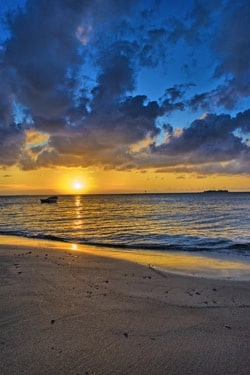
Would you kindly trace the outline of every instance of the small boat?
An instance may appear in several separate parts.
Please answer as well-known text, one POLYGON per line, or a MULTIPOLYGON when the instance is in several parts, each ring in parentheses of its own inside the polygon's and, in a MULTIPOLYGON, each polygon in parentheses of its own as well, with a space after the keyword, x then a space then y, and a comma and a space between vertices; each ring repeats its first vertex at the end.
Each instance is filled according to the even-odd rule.
POLYGON ((40 199, 41 203, 57 203, 58 197, 56 196, 51 196, 49 197, 40 199))

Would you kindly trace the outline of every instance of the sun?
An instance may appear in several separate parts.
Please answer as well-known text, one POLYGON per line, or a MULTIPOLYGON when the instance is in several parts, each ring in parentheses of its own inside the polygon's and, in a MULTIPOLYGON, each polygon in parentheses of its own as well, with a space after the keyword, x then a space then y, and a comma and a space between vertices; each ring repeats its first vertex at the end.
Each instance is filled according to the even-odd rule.
POLYGON ((74 190, 78 190, 78 191, 83 189, 84 188, 84 184, 80 181, 76 180, 75 182, 74 180, 72 186, 74 190))
POLYGON ((70 194, 74 195, 85 194, 90 190, 92 184, 91 183, 91 176, 90 178, 88 174, 86 174, 82 171, 77 170, 72 169, 74 170, 67 170, 61 174, 58 178, 57 183, 57 187, 58 193, 60 192, 63 194, 70 194))

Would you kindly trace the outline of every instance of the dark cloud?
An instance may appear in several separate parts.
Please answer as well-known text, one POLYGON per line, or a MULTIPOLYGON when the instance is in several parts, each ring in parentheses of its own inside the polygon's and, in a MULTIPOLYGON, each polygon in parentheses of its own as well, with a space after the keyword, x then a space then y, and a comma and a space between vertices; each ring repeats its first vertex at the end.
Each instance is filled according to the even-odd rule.
MULTIPOLYGON (((27 1, 27 7, 25 13, 20 13, 9 19, 9 27, 12 37, 6 42, 2 71, 4 76, 4 70, 13 71, 13 80, 9 79, 9 85, 17 84, 16 90, 12 88, 19 101, 30 108, 32 116, 41 116, 46 113, 50 116, 66 115, 68 110, 72 105, 72 100, 67 89, 65 76, 68 68, 77 70, 80 66, 89 56, 88 48, 84 51, 84 46, 92 36, 92 29, 100 22, 106 22, 112 17, 129 10, 132 2, 110 1, 104 7, 97 1, 78 1, 70 2, 66 0, 56 0, 51 3, 45 0, 34 1, 27 1), (82 47, 83 51, 81 55, 78 50, 82 47)), ((122 56, 115 55, 113 62, 118 57, 122 60, 122 56)), ((100 75, 100 81, 104 80, 102 71, 100 75)), ((118 61, 117 70, 122 67, 118 61)), ((124 80, 129 77, 124 76, 124 80)))
POLYGON ((208 114, 203 119, 195 120, 188 128, 184 128, 180 135, 176 135, 172 134, 167 138, 167 142, 158 146, 154 142, 150 146, 150 151, 154 154, 159 154, 159 159, 165 158, 166 166, 170 161, 169 165, 173 165, 173 159, 176 164, 202 164, 218 162, 227 162, 238 159, 242 161, 248 161, 250 154, 250 149, 243 139, 236 135, 237 130, 241 130, 245 132, 249 125, 249 110, 243 113, 239 113, 234 119, 228 115, 220 115, 208 114))
MULTIPOLYGON (((249 24, 250 4, 248 0, 243 0, 235 2, 214 0, 207 2, 196 0, 192 9, 188 11, 185 18, 172 17, 170 20, 170 26, 168 39, 171 43, 175 44, 183 42, 188 46, 194 57, 193 62, 198 59, 202 59, 202 54, 206 53, 206 57, 211 61, 211 67, 214 67, 213 74, 210 80, 221 81, 211 90, 197 93, 192 97, 188 103, 193 110, 202 109, 209 111, 213 111, 220 107, 227 110, 235 109, 245 98, 250 98, 250 72, 249 68, 250 56, 250 41, 249 24), (196 56, 196 50, 198 51, 203 48, 203 52, 200 52, 200 56, 196 56), (203 46, 207 46, 206 50, 203 46)), ((185 70, 190 74, 191 69, 190 64, 184 63, 185 70)), ((192 69, 197 69, 197 63, 195 63, 192 69)))
POLYGON ((10 166, 18 163, 22 156, 23 150, 25 145, 25 141, 26 141, 24 132, 13 124, 7 128, 8 127, 0 127, 0 165, 5 167, 6 166, 10 166))
POLYGON ((219 11, 223 10, 223 3, 219 0, 206 1, 198 0, 194 0, 192 8, 190 5, 187 11, 185 17, 173 16, 169 17, 169 29, 168 38, 169 42, 173 43, 177 43, 181 40, 192 46, 196 45, 201 42, 202 43, 209 38, 210 34, 210 30, 214 25, 214 14, 219 11))
POLYGON ((235 119, 235 127, 236 127, 242 131, 244 133, 250 135, 250 109, 247 110, 243 112, 238 113, 236 118, 235 119))
POLYGON ((223 108, 227 110, 231 110, 235 108, 241 101, 243 99, 247 98, 250 94, 248 81, 240 84, 234 80, 228 80, 223 84, 221 84, 213 90, 197 94, 187 101, 187 105, 194 111, 201 109, 205 111, 213 111, 219 108, 223 108))
POLYGON ((219 106, 228 110, 235 108, 240 102, 246 98, 250 99, 250 71, 249 67, 250 61, 250 35, 249 31, 250 13, 250 4, 248 0, 234 2, 226 2, 219 19, 220 19, 216 31, 211 40, 211 44, 216 58, 216 65, 214 75, 216 79, 224 79, 224 82, 220 84, 213 90, 196 95, 191 99, 190 104, 194 109, 201 108, 209 110, 213 110, 219 106))
MULTIPOLYGON (((93 112, 82 125, 72 129, 66 129, 62 132, 51 135, 49 145, 55 152, 49 152, 50 156, 54 164, 59 155, 64 156, 64 162, 68 164, 65 158, 68 157, 70 163, 78 163, 83 166, 100 164, 112 167, 119 168, 119 165, 127 164, 132 159, 129 146, 149 136, 152 137, 156 136, 160 131, 155 124, 155 120, 160 113, 161 115, 161 109, 158 103, 154 101, 149 102, 145 96, 127 97, 114 112, 108 113, 104 111, 98 112, 93 112)), ((44 162, 44 156, 48 160, 48 152, 46 148, 38 158, 39 163, 44 162)))
MULTIPOLYGON (((47 0, 27 1, 27 5, 23 11, 8 17, 9 37, 1 47, 0 56, 0 162, 2 166, 17 165, 25 170, 48 166, 84 166, 100 165, 106 168, 126 169, 133 168, 176 168, 181 165, 185 170, 192 163, 198 172, 202 173, 197 164, 201 163, 207 171, 216 169, 215 162, 230 164, 231 170, 238 171, 248 170, 246 161, 249 156, 249 145, 246 140, 249 129, 249 110, 243 110, 234 117, 228 114, 208 114, 205 118, 194 121, 180 132, 166 118, 180 111, 215 110, 219 108, 232 109, 243 98, 247 98, 249 94, 249 36, 247 32, 249 2, 242 0, 237 5, 214 0, 209 2, 195 1, 183 17, 171 17, 157 13, 164 2, 149 2, 113 0, 106 1, 92 0, 81 1, 57 0, 51 2, 47 0), (169 51, 178 43, 182 43, 191 50, 206 44, 215 54, 216 69, 214 78, 217 83, 212 89, 194 93, 196 86, 190 78, 187 82, 175 84, 170 87, 167 80, 165 94, 159 93, 160 100, 153 100, 143 93, 136 92, 138 73, 143 69, 151 69, 170 64, 169 51), (27 132, 29 128, 48 135, 46 142, 27 146, 27 132), (23 112, 18 123, 15 102, 23 112), (233 36, 233 28, 238 32, 233 36)), ((180 63, 187 67, 187 61, 180 63)), ((225 168, 217 165, 217 170, 225 168)))
MULTIPOLYGON (((191 83, 187 84, 176 84, 172 87, 170 87, 166 89, 164 94, 160 99, 161 104, 164 111, 164 112, 169 113, 176 110, 181 111, 183 111, 186 107, 187 101, 185 97, 186 97, 186 91, 191 88, 195 86, 195 84, 191 83)), ((188 105, 190 105, 189 102, 188 105)))
POLYGON ((239 79, 245 77, 249 77, 250 46, 249 23, 250 5, 248 0, 242 0, 244 1, 234 2, 224 10, 224 16, 221 20, 217 36, 214 42, 214 47, 220 60, 215 73, 218 75, 224 74, 226 72, 231 74, 239 79))

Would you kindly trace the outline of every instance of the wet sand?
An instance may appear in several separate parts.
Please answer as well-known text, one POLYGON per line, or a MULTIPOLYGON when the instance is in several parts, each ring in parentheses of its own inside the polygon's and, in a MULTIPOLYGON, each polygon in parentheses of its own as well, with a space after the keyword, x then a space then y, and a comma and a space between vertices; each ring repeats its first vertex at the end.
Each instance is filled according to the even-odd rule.
POLYGON ((92 250, 86 247, 86 252, 75 251, 67 244, 43 247, 39 241, 21 245, 12 243, 5 243, 0 244, 0 374, 47 374, 87 375, 136 374, 142 375, 167 374, 250 374, 250 281, 223 280, 163 273, 157 269, 124 260, 90 254, 92 250))

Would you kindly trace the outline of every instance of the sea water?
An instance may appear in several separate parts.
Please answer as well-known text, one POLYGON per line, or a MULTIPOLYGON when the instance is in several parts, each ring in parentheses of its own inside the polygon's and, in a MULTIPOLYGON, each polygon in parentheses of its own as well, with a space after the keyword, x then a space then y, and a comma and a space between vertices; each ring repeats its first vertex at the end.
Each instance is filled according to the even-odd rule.
POLYGON ((145 194, 101 195, 77 195, 59 196, 57 204, 40 204, 40 196, 0 196, 0 235, 12 235, 33 238, 62 241, 108 247, 124 250, 146 250, 166 252, 172 251, 179 252, 202 252, 202 253, 246 257, 250 257, 250 193, 192 193, 188 194, 145 194))

